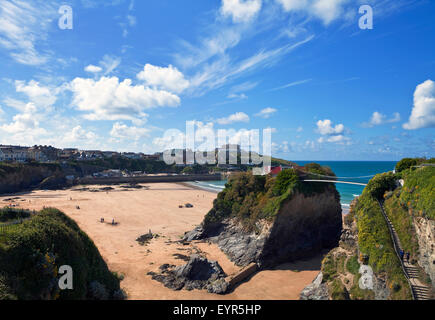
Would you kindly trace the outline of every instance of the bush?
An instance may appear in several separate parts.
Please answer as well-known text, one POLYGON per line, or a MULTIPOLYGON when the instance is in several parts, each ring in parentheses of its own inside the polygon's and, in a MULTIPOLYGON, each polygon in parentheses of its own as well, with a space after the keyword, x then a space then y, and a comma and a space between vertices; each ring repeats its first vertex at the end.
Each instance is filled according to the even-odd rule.
POLYGON ((110 271, 94 244, 78 226, 75 222, 58 210, 49 208, 41 211, 12 230, 4 240, 0 241, 0 271, 5 277, 10 292, 19 299, 86 299, 94 294, 89 284, 95 281, 105 286, 108 292, 108 298, 112 297, 113 293, 120 289, 119 280, 110 271), (68 265, 72 267, 74 276, 73 290, 63 290, 59 292, 57 284, 59 277, 56 270, 62 265, 68 265))
MULTIPOLYGON (((316 193, 322 193, 329 189, 334 192, 339 201, 339 195, 334 185, 327 183, 301 183, 300 174, 305 174, 293 169, 287 169, 280 172, 275 178, 270 175, 262 176, 253 175, 251 172, 243 172, 237 173, 231 176, 223 191, 219 193, 213 204, 213 208, 206 215, 203 222, 204 226, 211 226, 229 217, 234 217, 240 220, 244 224, 247 229, 253 230, 258 219, 266 219, 271 220, 278 214, 284 202, 289 201, 298 191, 306 196, 310 196, 316 193)), ((306 170, 320 172, 323 174, 334 174, 328 168, 324 168, 317 164, 311 164, 306 166, 306 170)))
POLYGON ((0 222, 6 222, 12 220, 17 220, 24 219, 30 217, 30 211, 26 210, 7 207, 0 209, 0 222))
POLYGON ((368 194, 372 197, 379 200, 383 199, 383 197, 386 191, 390 191, 395 189, 396 185, 396 178, 394 174, 390 172, 386 173, 378 174, 371 179, 365 188, 363 192, 368 194))
POLYGON ((416 166, 418 164, 418 160, 414 158, 404 158, 397 163, 395 169, 396 172, 399 173, 412 167, 412 166, 416 166))

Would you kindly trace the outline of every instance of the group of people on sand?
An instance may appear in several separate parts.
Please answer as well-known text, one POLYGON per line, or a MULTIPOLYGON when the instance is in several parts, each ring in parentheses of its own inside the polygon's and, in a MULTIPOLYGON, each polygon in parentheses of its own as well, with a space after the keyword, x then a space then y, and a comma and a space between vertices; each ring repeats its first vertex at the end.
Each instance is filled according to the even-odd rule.
POLYGON ((403 262, 405 262, 405 261, 409 263, 410 263, 410 253, 408 252, 405 253, 403 250, 400 250, 400 257, 403 262))
MULTIPOLYGON (((119 222, 115 222, 115 220, 113 217, 111 224, 113 225, 117 225, 118 223, 119 222)), ((103 217, 101 219, 100 217, 100 222, 103 223, 105 222, 103 221, 105 221, 103 217)))

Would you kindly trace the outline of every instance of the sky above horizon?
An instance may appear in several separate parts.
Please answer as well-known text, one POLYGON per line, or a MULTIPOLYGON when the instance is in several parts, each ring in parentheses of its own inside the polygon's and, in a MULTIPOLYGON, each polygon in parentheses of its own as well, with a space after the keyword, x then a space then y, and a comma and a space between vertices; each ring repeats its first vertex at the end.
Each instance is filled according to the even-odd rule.
POLYGON ((271 129, 273 156, 291 160, 396 160, 406 157, 435 157, 435 1, 423 0, 224 0, 145 1, 133 0, 16 1, 0 0, 0 144, 33 145, 154 153, 167 147, 166 130, 177 129, 182 140, 187 121, 194 121, 200 135, 221 129, 234 130, 231 134, 234 143, 253 129, 271 129), (360 5, 370 5, 373 10, 373 29, 359 29, 360 5), (72 7, 72 19, 62 19, 61 5, 72 7), (72 21, 72 29, 61 28, 72 21))

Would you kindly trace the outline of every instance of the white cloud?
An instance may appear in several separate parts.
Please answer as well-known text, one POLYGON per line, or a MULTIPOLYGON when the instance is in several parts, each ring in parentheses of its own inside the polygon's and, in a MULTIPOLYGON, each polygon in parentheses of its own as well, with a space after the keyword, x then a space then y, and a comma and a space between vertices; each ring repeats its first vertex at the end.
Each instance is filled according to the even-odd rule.
POLYGON ((128 126, 122 123, 118 122, 116 122, 113 126, 111 131, 110 133, 111 137, 115 138, 116 139, 125 140, 136 141, 149 134, 150 130, 146 128, 142 128, 133 126, 128 126))
POLYGON ((350 144, 350 141, 351 139, 343 135, 332 135, 334 136, 320 137, 318 140, 319 143, 327 142, 331 143, 350 144))
POLYGON ((243 100, 248 98, 248 96, 246 94, 242 93, 240 94, 232 93, 227 96, 230 99, 236 99, 243 100))
POLYGON ((121 58, 108 55, 105 55, 101 61, 99 63, 102 68, 104 68, 104 75, 107 75, 111 73, 119 66, 121 62, 121 58))
POLYGON ((295 81, 282 86, 277 87, 269 90, 270 91, 274 91, 283 89, 299 85, 306 83, 311 81, 313 79, 304 79, 306 80, 295 81))
POLYGON ((426 80, 426 81, 418 85, 414 93, 414 105, 408 122, 403 125, 403 129, 412 130, 423 128, 431 128, 435 127, 435 82, 431 80, 426 80))
POLYGON ((94 132, 87 130, 83 129, 80 125, 74 127, 71 131, 66 134, 63 140, 67 143, 74 143, 86 141, 90 141, 94 142, 97 138, 98 137, 94 132))
POLYGON ((39 136, 47 134, 46 130, 39 127, 39 118, 36 113, 38 108, 32 103, 28 103, 22 113, 17 114, 13 117, 13 121, 11 123, 0 126, 0 130, 1 130, 9 134, 15 135, 15 137, 11 137, 13 141, 18 138, 18 140, 22 141, 23 136, 27 136, 27 141, 34 141, 39 136))
POLYGON ((69 88, 73 93, 73 104, 81 111, 89 112, 85 116, 86 119, 93 120, 132 120, 146 117, 144 110, 156 107, 177 107, 180 103, 180 98, 174 94, 163 90, 158 90, 149 88, 142 85, 132 85, 132 79, 126 79, 120 83, 118 77, 102 77, 97 81, 92 79, 76 78, 70 83, 69 88))
POLYGON ((266 108, 261 110, 259 113, 255 114, 255 116, 264 118, 265 119, 270 118, 276 111, 277 113, 277 109, 268 107, 266 108))
POLYGON ((144 81, 146 85, 153 86, 163 89, 166 89, 173 92, 180 93, 189 87, 189 81, 184 78, 184 76, 177 68, 170 65, 167 67, 162 67, 146 64, 143 71, 140 72, 137 76, 138 79, 144 81))
POLYGON ((238 112, 236 113, 231 115, 227 117, 218 119, 217 122, 222 125, 225 125, 237 122, 249 122, 250 119, 248 115, 242 112, 238 112))
POLYGON ((292 149, 290 144, 288 141, 284 141, 279 144, 272 142, 272 152, 275 153, 288 153, 292 151, 292 149))
POLYGON ((257 87, 258 83, 259 82, 252 82, 249 81, 233 86, 230 91, 232 93, 236 93, 249 91, 257 87))
POLYGON ((324 120, 320 120, 316 123, 317 125, 317 130, 322 136, 316 141, 319 143, 329 142, 330 143, 344 144, 351 145, 351 139, 344 135, 345 128, 343 124, 338 124, 334 126, 331 120, 326 119, 324 120))
POLYGON ((10 54, 13 59, 19 63, 29 65, 40 65, 47 62, 50 55, 46 52, 37 51, 37 44, 47 39, 48 35, 48 30, 51 25, 54 18, 58 17, 57 8, 54 1, 20 1, 22 0, 8 1, 2 0, 0 3, 0 46, 6 49, 10 54))
POLYGON ((370 121, 367 123, 363 123, 364 128, 365 127, 371 127, 388 123, 392 123, 399 122, 401 118, 399 113, 394 113, 392 118, 388 119, 387 116, 377 111, 372 114, 370 121))
POLYGON ((32 80, 26 83, 25 81, 20 81, 16 80, 15 83, 16 92, 22 93, 26 95, 30 102, 34 103, 38 107, 42 108, 46 108, 51 106, 55 103, 57 99, 56 95, 60 89, 42 86, 36 81, 32 80))
POLYGON ((102 68, 98 66, 93 65, 90 65, 86 66, 84 70, 87 72, 94 73, 98 73, 102 71, 102 68))
POLYGON ((226 17, 231 16, 234 23, 244 22, 248 22, 254 18, 258 13, 261 9, 262 5, 262 0, 222 0, 222 5, 220 9, 221 14, 226 17))
POLYGON ((344 132, 344 125, 342 124, 337 124, 334 128, 331 120, 327 119, 324 120, 319 120, 317 123, 317 128, 318 132, 322 135, 338 135, 344 132))
POLYGON ((287 12, 292 12, 297 11, 302 12, 310 16, 320 19, 326 25, 330 24, 333 21, 341 17, 345 17, 344 10, 344 6, 349 0, 275 0, 282 5, 283 9, 287 12))

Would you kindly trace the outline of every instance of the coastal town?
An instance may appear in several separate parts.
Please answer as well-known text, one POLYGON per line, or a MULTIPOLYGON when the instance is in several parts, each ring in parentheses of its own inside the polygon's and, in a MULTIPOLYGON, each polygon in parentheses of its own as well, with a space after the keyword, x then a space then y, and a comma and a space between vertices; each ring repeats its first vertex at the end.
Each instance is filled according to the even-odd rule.
POLYGON ((43 162, 66 161, 71 160, 82 161, 109 158, 116 156, 132 159, 143 159, 159 161, 163 161, 163 153, 147 154, 142 153, 126 152, 105 151, 95 150, 83 150, 76 148, 64 148, 62 149, 51 146, 47 146, 37 145, 29 147, 25 146, 0 145, 0 161, 9 162, 25 162, 30 161, 43 162))

